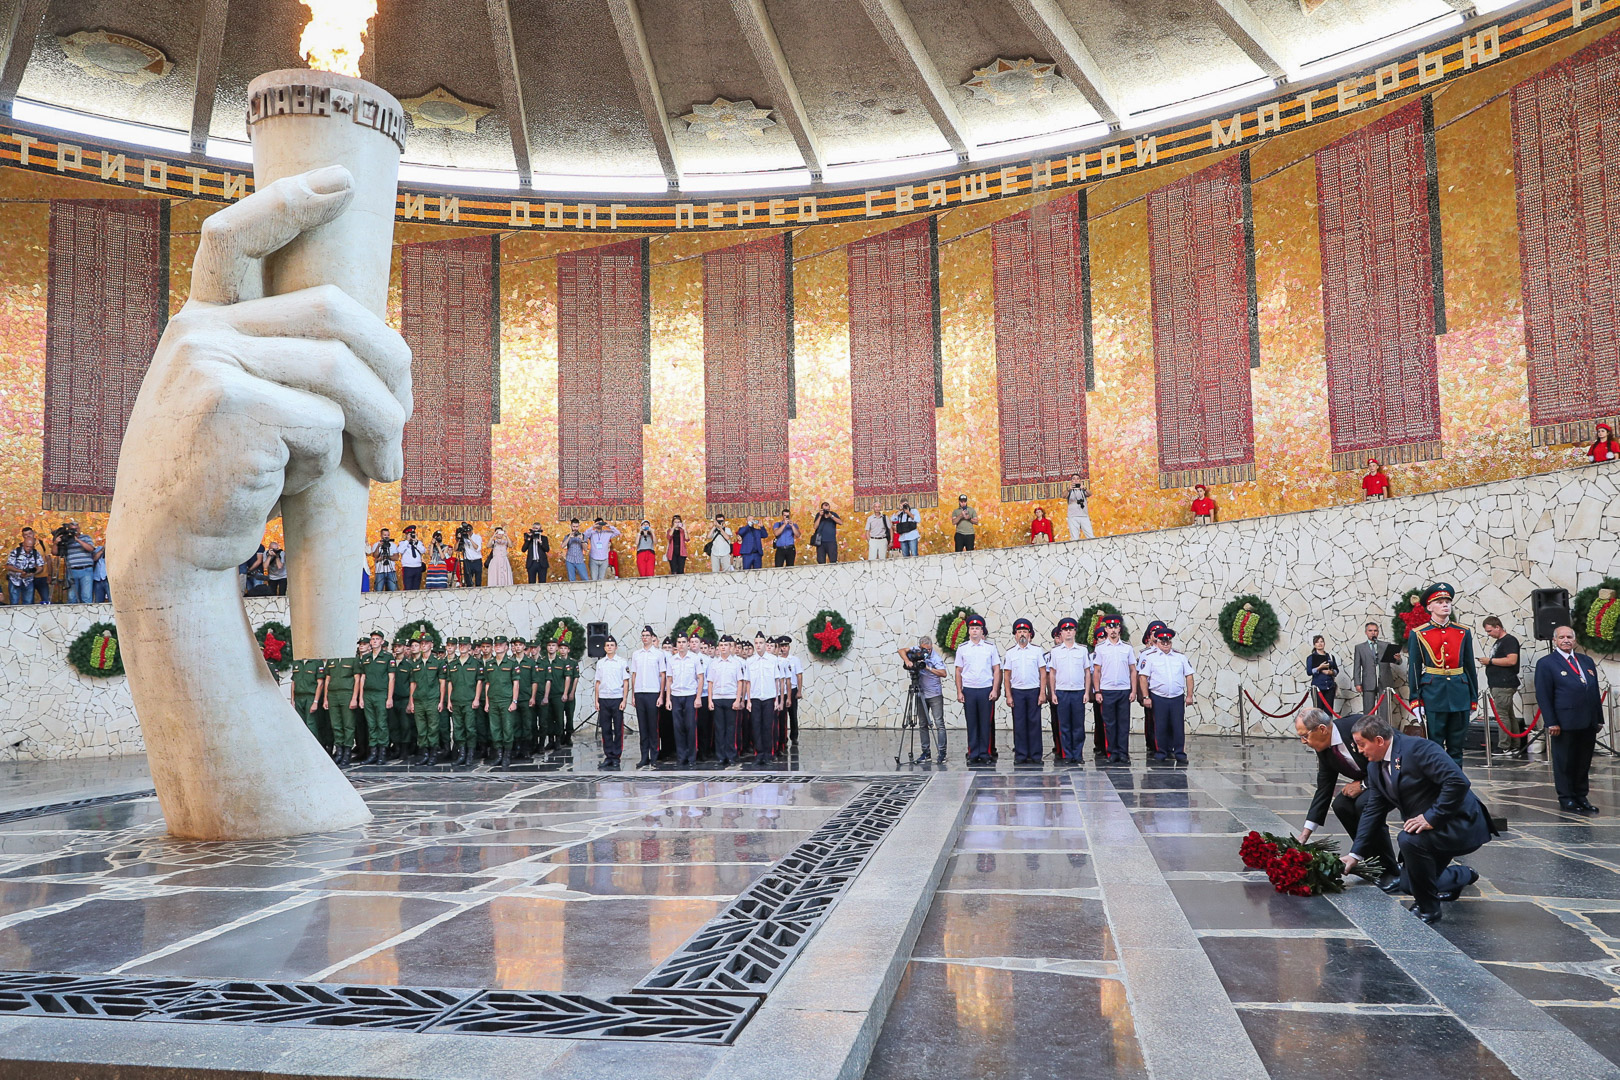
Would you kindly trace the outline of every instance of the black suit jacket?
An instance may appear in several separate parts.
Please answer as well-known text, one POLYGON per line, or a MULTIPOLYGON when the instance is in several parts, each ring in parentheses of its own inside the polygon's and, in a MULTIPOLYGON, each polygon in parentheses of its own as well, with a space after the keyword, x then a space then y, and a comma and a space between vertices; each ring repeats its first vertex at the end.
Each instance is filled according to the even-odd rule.
POLYGON ((1537 702, 1546 725, 1559 727, 1566 731, 1579 731, 1601 727, 1603 723, 1601 694, 1595 660, 1584 654, 1574 653, 1575 662, 1587 673, 1584 684, 1561 654, 1555 651, 1537 661, 1534 678, 1537 702))
POLYGON ((1370 796, 1362 816, 1354 851, 1367 852, 1376 828, 1384 828, 1388 810, 1397 809, 1403 819, 1423 814, 1433 827, 1433 841, 1439 849, 1463 855, 1483 845, 1495 831, 1487 811, 1470 789, 1468 778, 1441 745, 1427 739, 1395 733, 1383 763, 1369 763, 1367 786, 1370 796), (1386 766, 1391 783, 1385 782, 1386 766))
POLYGON ((1348 765, 1333 746, 1317 752, 1318 768, 1315 791, 1307 819, 1320 825, 1325 823, 1338 780, 1341 776, 1348 780, 1365 781, 1367 774, 1367 760, 1355 747, 1352 737, 1353 724, 1361 718, 1361 714, 1350 714, 1330 719, 1355 765, 1348 765))

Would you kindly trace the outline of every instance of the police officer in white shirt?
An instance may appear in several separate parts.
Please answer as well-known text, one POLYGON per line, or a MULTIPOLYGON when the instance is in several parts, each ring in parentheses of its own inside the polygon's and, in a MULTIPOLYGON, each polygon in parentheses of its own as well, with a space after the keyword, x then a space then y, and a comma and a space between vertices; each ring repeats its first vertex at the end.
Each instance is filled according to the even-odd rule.
POLYGON ((695 701, 702 690, 703 676, 700 657, 691 651, 689 637, 684 633, 678 633, 675 640, 675 651, 667 656, 664 677, 664 704, 672 713, 675 750, 675 763, 677 768, 694 767, 696 763, 695 701))
POLYGON ((788 681, 786 705, 788 737, 793 748, 797 750, 799 743, 799 705, 802 695, 805 668, 801 660, 791 652, 791 638, 784 635, 777 638, 780 655, 784 662, 788 681))
POLYGON ((1107 635, 1106 639, 1097 643, 1092 653, 1093 667, 1092 691, 1094 700, 1101 703, 1109 764, 1129 764, 1130 704, 1135 686, 1136 654, 1131 645, 1121 639, 1122 621, 1118 616, 1108 615, 1103 622, 1107 635))
POLYGON ((1082 765, 1088 692, 1093 682, 1092 664, 1089 651, 1075 640, 1079 622, 1071 617, 1066 617, 1058 623, 1059 641, 1047 656, 1047 673, 1048 699, 1056 702, 1060 742, 1067 766, 1082 765))
POLYGON ((715 751, 722 767, 729 767, 738 761, 737 732, 737 717, 745 706, 739 694, 739 685, 742 674, 742 662, 736 658, 733 639, 728 635, 720 638, 717 656, 710 662, 706 675, 707 702, 713 715, 715 751))
POLYGON ((637 767, 644 769, 655 768, 659 752, 658 731, 658 709, 664 688, 664 676, 667 669, 667 656, 660 647, 658 639, 651 626, 644 626, 641 635, 642 647, 635 652, 630 659, 635 707, 637 716, 640 759, 637 767))
POLYGON ((1155 647, 1147 652, 1141 660, 1140 670, 1151 698, 1155 724, 1155 749, 1152 760, 1167 760, 1171 756, 1184 765, 1188 760, 1184 750, 1185 728, 1185 707, 1194 690, 1194 669, 1185 655, 1173 650, 1172 643, 1175 633, 1169 626, 1158 625, 1154 632, 1155 647))
POLYGON ((603 742, 603 769, 610 771, 619 769, 623 742, 623 700, 630 691, 631 676, 629 664, 617 654, 617 643, 615 637, 607 636, 604 645, 605 655, 595 663, 595 706, 603 742))
POLYGON ((1001 666, 999 650, 984 638, 985 622, 979 615, 970 615, 967 621, 969 639, 957 649, 955 660, 955 678, 958 702, 964 705, 968 746, 968 765, 990 763, 990 739, 993 720, 993 704, 998 694, 1001 666))
POLYGON ((744 682, 751 709, 751 721, 756 765, 765 765, 772 755, 776 726, 776 710, 781 697, 782 685, 780 658, 771 653, 762 634, 756 636, 753 656, 744 664, 744 682))
POLYGON ((1031 643, 1034 631, 1033 623, 1027 618, 1018 618, 1013 625, 1016 644, 1004 653, 1001 680, 1003 694, 1011 703, 1013 721, 1015 765, 1039 765, 1044 757, 1044 745, 1041 728, 1041 706, 1045 701, 1045 653, 1031 643))

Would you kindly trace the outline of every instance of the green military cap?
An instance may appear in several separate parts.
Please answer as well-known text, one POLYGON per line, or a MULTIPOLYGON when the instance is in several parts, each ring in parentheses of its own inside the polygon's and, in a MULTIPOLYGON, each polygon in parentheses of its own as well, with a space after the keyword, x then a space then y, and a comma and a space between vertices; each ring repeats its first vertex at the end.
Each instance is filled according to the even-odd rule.
POLYGON ((509 640, 507 636, 503 635, 494 637, 492 644, 508 644, 509 640))
POLYGON ((358 639, 357 640, 357 646, 369 646, 369 637, 363 637, 358 639))

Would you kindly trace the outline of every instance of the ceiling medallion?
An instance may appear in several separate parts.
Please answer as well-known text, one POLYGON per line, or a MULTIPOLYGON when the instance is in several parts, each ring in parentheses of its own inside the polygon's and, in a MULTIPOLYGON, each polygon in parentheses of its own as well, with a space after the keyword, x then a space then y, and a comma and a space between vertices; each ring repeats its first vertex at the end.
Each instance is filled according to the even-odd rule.
POLYGON ((95 77, 134 86, 141 86, 165 77, 174 65, 157 47, 128 36, 99 30, 83 30, 57 38, 70 62, 95 77))
POLYGON ((974 77, 961 84, 971 92, 973 99, 996 105, 1010 105, 1026 103, 1032 99, 1049 95, 1062 77, 1056 73, 1056 64, 1036 61, 1032 58, 1013 60, 999 58, 991 64, 974 72, 974 77))
POLYGON ((413 98, 402 99, 401 104, 418 129, 442 129, 474 134, 478 122, 493 110, 489 108, 463 101, 440 85, 426 94, 413 98))
POLYGON ((715 141, 752 139, 762 136, 766 128, 775 126, 768 109, 756 108, 752 100, 729 101, 722 97, 717 97, 712 104, 694 104, 692 112, 680 118, 687 123, 689 131, 715 141))

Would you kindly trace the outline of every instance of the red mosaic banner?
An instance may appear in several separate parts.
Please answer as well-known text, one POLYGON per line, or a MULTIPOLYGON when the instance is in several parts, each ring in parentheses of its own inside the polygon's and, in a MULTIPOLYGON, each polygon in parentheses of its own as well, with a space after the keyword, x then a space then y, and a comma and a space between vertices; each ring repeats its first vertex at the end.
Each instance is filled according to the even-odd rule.
POLYGON ((1436 332, 1443 332, 1443 310, 1432 158, 1432 127, 1425 97, 1319 150, 1316 161, 1332 470, 1362 470, 1370 458, 1388 464, 1436 459, 1441 453, 1436 332))
POLYGON ((650 421, 650 334, 648 294, 648 257, 646 240, 634 240, 564 254, 558 257, 558 350, 559 518, 633 520, 643 517, 643 424, 650 421))
POLYGON ((470 239, 402 244, 401 330, 412 351, 412 384, 415 409, 404 433, 405 471, 402 490, 401 519, 422 521, 487 520, 492 516, 491 437, 499 393, 498 237, 484 236, 470 239))
POLYGON ((938 483, 935 411, 942 403, 942 372, 939 335, 937 244, 934 218, 930 217, 847 245, 854 494, 856 510, 895 509, 903 498, 915 507, 938 505, 938 483))
POLYGON ((1087 482, 1085 329, 1089 319, 1082 256, 1087 237, 1083 199, 1073 192, 994 223, 992 230, 1002 501, 1023 501, 1065 496, 1074 475, 1087 482))
POLYGON ((1612 34, 1512 88, 1511 105, 1532 441, 1534 446, 1592 441, 1596 422, 1620 420, 1620 197, 1620 166, 1615 136, 1620 132, 1620 34, 1612 34))
POLYGON ((1253 426, 1250 369, 1256 357, 1252 243, 1246 152, 1148 194, 1148 204, 1160 488, 1248 481, 1255 478, 1253 426))
POLYGON ((704 254, 704 368, 706 456, 706 494, 709 515, 743 516, 772 514, 786 504, 789 494, 789 419, 794 415, 791 236, 785 233, 704 254))
POLYGON ((107 511, 110 506, 121 443, 137 393, 168 318, 168 200, 52 200, 49 232, 42 508, 66 511, 107 511))

